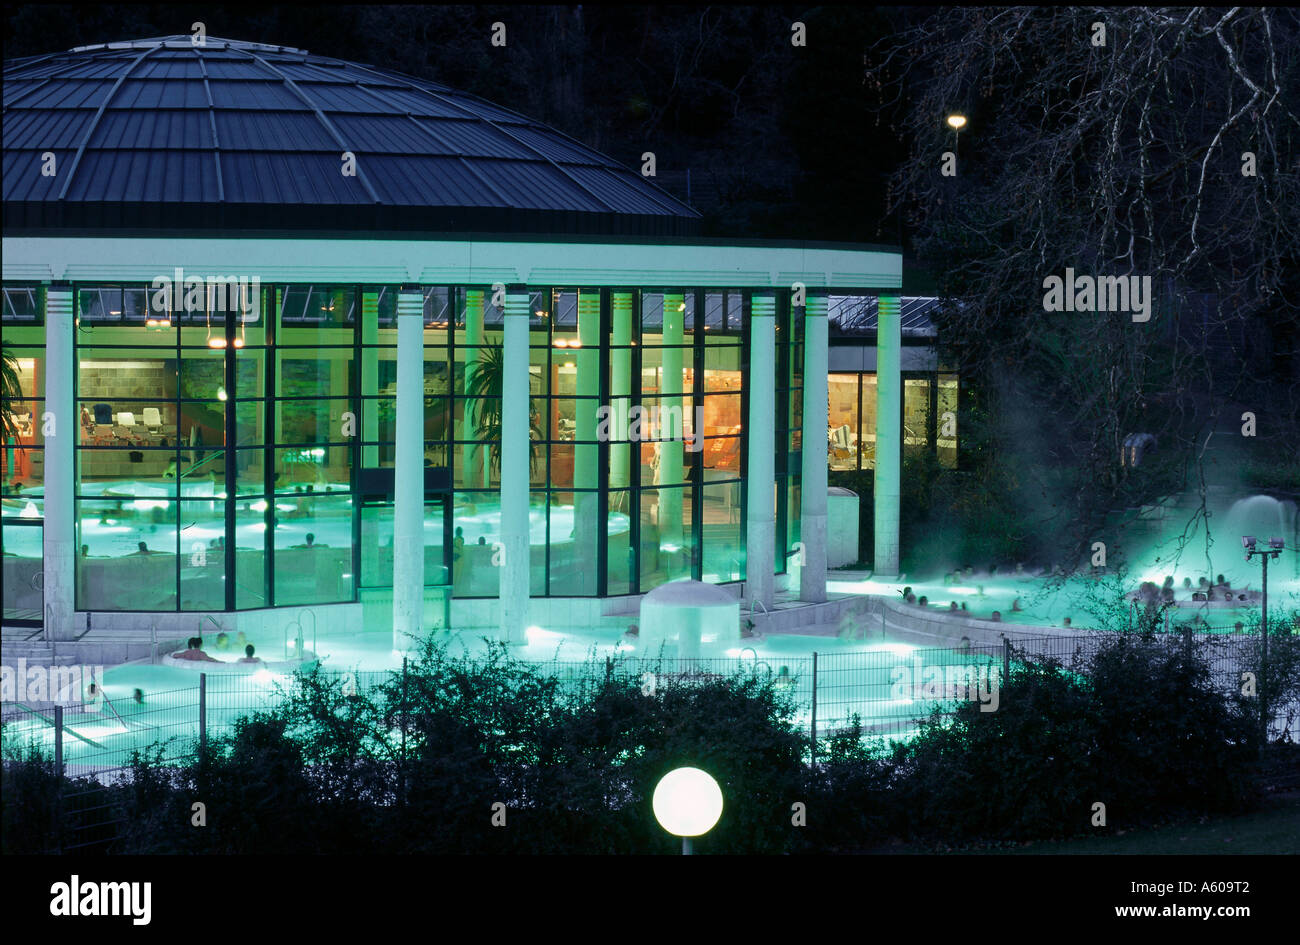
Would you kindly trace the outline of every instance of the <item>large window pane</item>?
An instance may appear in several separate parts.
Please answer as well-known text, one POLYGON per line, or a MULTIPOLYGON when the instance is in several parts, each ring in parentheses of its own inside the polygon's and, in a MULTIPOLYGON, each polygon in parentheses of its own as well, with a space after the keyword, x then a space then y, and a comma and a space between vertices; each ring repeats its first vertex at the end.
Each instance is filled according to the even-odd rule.
POLYGON ((742 494, 741 483, 737 481, 705 484, 703 491, 703 581, 713 583, 740 580, 743 576, 743 553, 741 548, 742 494))
POLYGON ((452 552, 453 592, 456 597, 493 597, 498 594, 500 569, 499 564, 500 521, 499 496, 497 492, 459 492, 455 494, 453 514, 453 547, 452 552))
POLYGON ((938 415, 936 419, 937 439, 936 445, 937 455, 940 464, 948 468, 957 468, 958 451, 956 419, 958 408, 959 382, 956 374, 939 374, 938 379, 937 402, 938 415))
POLYGON ((600 513, 598 492, 577 492, 551 495, 550 516, 550 594, 556 596, 594 596, 597 592, 597 561, 600 513))
POLYGON ((830 374, 828 378, 829 403, 828 408, 828 445, 829 467, 833 469, 857 469, 859 464, 860 424, 858 398, 858 374, 830 374))
POLYGON ((904 378, 903 442, 905 450, 923 450, 929 447, 928 424, 929 420, 931 380, 926 378, 904 378))
POLYGON ((347 496, 314 495, 296 502, 293 512, 277 513, 275 535, 275 598, 277 606, 341 601, 351 599, 352 499, 347 496))
POLYGON ((147 500, 83 500, 77 502, 77 608, 85 610, 175 610, 177 605, 177 556, 176 503, 170 500, 151 499, 147 500))

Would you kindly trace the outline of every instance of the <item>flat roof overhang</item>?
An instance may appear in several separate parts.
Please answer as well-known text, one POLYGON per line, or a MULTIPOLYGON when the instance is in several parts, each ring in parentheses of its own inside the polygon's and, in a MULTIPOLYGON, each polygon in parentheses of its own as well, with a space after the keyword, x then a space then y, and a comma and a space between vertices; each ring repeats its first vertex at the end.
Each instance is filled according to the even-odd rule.
POLYGON ((498 283, 536 286, 790 288, 796 281, 811 289, 832 289, 846 293, 902 292, 902 249, 819 243, 780 243, 692 239, 464 238, 411 239, 276 237, 261 235, 196 238, 107 236, 3 236, 3 280, 19 282, 151 282, 157 276, 171 276, 178 266, 188 275, 260 278, 263 282, 486 285, 498 283))

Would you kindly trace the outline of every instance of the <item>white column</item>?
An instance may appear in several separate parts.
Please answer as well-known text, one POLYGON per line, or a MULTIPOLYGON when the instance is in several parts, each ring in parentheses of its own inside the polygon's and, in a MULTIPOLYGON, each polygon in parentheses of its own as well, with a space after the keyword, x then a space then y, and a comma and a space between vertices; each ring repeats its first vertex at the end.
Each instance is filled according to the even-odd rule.
POLYGON ((630 484, 630 455, 640 447, 626 445, 630 409, 631 375, 632 293, 616 292, 611 294, 612 324, 612 350, 610 356, 611 424, 611 439, 620 445, 610 447, 610 488, 627 488, 630 484))
MULTIPOLYGON (((47 293, 44 413, 50 415, 54 425, 44 440, 44 489, 43 566, 46 640, 74 640, 76 541, 74 509, 75 445, 80 425, 74 401, 74 380, 77 367, 74 354, 73 296, 69 286, 50 287, 47 293)), ((36 422, 44 424, 44 418, 36 417, 36 422)))
POLYGON ((510 644, 524 644, 529 600, 530 561, 529 520, 530 458, 529 410, 531 389, 529 370, 529 329, 530 297, 526 287, 516 286, 507 291, 504 319, 503 384, 500 496, 502 553, 499 598, 502 640, 510 644))
MULTIPOLYGON (((484 338, 484 294, 482 290, 467 290, 465 298, 465 331, 464 344, 466 348, 465 377, 466 392, 468 392, 479 359, 479 350, 484 338)), ((482 487, 488 485, 489 464, 483 450, 475 443, 464 443, 462 450, 463 481, 466 488, 482 487)), ((467 400, 463 409, 463 439, 475 440, 478 436, 474 419, 472 404, 467 400)))
POLYGON ((877 395, 874 488, 874 544, 873 577, 897 577, 900 569, 899 524, 901 485, 901 299, 896 296, 880 296, 879 301, 877 344, 877 395))
POLYGON ((398 334, 394 508, 393 609, 394 649, 404 649, 415 643, 407 635, 419 638, 422 634, 424 572, 424 480, 423 411, 424 391, 423 347, 423 292, 417 288, 403 288, 398 297, 397 310, 398 334))
MULTIPOLYGON (((599 289, 580 290, 578 297, 578 326, 581 348, 574 353, 576 380, 575 439, 573 482, 576 489, 598 489, 600 474, 597 440, 600 356, 601 352, 599 289)), ((573 542, 577 550, 576 560, 582 584, 574 590, 582 594, 595 594, 597 577, 596 556, 599 527, 599 495, 596 491, 574 493, 575 524, 573 542)), ((570 540, 567 535, 553 536, 553 542, 559 544, 570 540)))
POLYGON ((683 388, 683 350, 677 346, 684 343, 684 296, 680 293, 663 295, 662 339, 662 377, 661 392, 669 395, 660 399, 662 421, 657 432, 659 437, 673 436, 674 440, 658 442, 659 460, 655 484, 670 486, 659 491, 657 502, 661 548, 665 544, 675 545, 678 551, 684 543, 682 529, 683 490, 680 486, 683 476, 684 445, 681 438, 684 432, 683 399, 680 395, 683 388), (680 427, 676 423, 678 417, 683 421, 680 427))
POLYGON ((774 452, 775 394, 775 302, 773 294, 755 292, 751 304, 749 378, 749 406, 746 428, 748 435, 746 577, 747 596, 771 609, 774 594, 775 490, 774 452))
POLYGON ((804 319, 804 349, 800 534, 803 547, 803 561, 800 577, 800 600, 812 602, 826 601, 827 537, 828 326, 826 297, 808 295, 806 299, 804 319))
MULTIPOLYGON (((363 395, 378 395, 378 378, 379 348, 365 346, 377 344, 379 338, 378 315, 378 292, 362 292, 362 356, 361 371, 363 395)), ((361 430, 365 439, 378 441, 378 399, 363 399, 361 430)), ((362 449, 362 468, 378 468, 379 445, 364 445, 362 449)))

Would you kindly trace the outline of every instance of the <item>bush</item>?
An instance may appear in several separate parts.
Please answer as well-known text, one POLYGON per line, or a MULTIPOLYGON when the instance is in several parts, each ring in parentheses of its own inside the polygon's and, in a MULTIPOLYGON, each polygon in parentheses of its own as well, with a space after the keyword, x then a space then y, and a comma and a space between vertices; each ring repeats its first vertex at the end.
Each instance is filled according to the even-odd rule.
MULTIPOLYGON (((721 783, 725 806, 719 824, 696 844, 700 853, 860 852, 897 840, 964 844, 1052 839, 1092 832, 1093 804, 1104 803, 1111 829, 1243 809, 1254 797, 1251 717, 1213 689, 1201 647, 1173 636, 1127 635, 1104 641, 1093 657, 1071 665, 1021 660, 999 687, 997 711, 983 712, 975 701, 929 718, 911 743, 886 745, 854 726, 822 740, 815 769, 807 766, 809 746, 788 695, 766 674, 658 676, 655 694, 643 693, 641 673, 608 660, 569 680, 493 646, 486 660, 456 659, 432 644, 400 674, 366 693, 346 690, 340 677, 305 672, 282 707, 241 720, 193 761, 164 766, 159 749, 137 755, 129 782, 113 787, 58 778, 51 763, 32 750, 5 760, 3 788, 5 852, 48 852, 75 835, 104 849, 141 853, 673 853, 679 843, 655 823, 650 798, 661 776, 681 765, 701 766, 721 783), (107 823, 119 815, 127 826, 111 847, 107 823), (806 803, 806 827, 792 824, 794 802, 806 803), (206 827, 192 826, 194 803, 205 804, 206 827), (505 804, 505 827, 492 825, 496 803, 505 804)), ((1279 643, 1279 673, 1294 654, 1279 643)))

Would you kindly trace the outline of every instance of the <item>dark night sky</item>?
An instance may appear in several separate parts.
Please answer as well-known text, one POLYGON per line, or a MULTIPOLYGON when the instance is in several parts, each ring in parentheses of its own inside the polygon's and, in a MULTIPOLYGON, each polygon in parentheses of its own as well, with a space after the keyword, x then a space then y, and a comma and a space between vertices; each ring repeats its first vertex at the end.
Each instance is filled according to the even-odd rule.
POLYGON ((374 64, 464 89, 553 126, 635 168, 643 151, 656 152, 659 184, 685 198, 687 168, 691 171, 692 201, 705 215, 705 233, 713 235, 900 243, 898 222, 884 219, 884 179, 905 156, 904 143, 875 115, 863 77, 863 57, 906 11, 889 13, 858 7, 544 6, 269 6, 182 4, 20 6, 6 13, 5 57, 39 54, 94 43, 184 33, 201 20, 210 36, 293 46, 313 53, 374 64), (507 47, 490 46, 491 24, 506 23, 507 47), (791 46, 791 23, 806 23, 807 47, 791 46))

